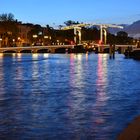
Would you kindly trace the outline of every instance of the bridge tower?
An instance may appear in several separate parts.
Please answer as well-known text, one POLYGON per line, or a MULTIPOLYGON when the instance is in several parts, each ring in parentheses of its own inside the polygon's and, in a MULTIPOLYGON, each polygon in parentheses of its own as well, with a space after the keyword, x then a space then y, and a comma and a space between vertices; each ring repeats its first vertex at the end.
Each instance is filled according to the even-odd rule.
POLYGON ((81 27, 74 27, 74 42, 77 44, 81 44, 81 27))
POLYGON ((106 27, 105 29, 103 25, 101 25, 100 28, 100 42, 106 44, 107 44, 107 32, 106 27))
POLYGON ((123 27, 121 26, 116 25, 112 24, 92 24, 90 25, 95 25, 100 27, 100 41, 105 44, 107 44, 107 29, 110 28, 118 28, 123 29, 123 27))
POLYGON ((82 27, 84 27, 90 24, 75 24, 77 25, 66 26, 61 28, 61 30, 65 30, 74 29, 74 42, 77 44, 81 44, 82 39, 81 38, 82 33, 81 32, 82 27))
POLYGON ((76 44, 81 44, 81 31, 82 27, 95 26, 99 26, 100 28, 100 42, 104 43, 102 44, 107 44, 107 29, 110 28, 117 28, 124 29, 122 28, 124 27, 113 24, 103 24, 89 23, 84 23, 86 24, 82 23, 84 24, 78 24, 69 26, 63 27, 60 29, 65 30, 74 29, 74 40, 76 44))

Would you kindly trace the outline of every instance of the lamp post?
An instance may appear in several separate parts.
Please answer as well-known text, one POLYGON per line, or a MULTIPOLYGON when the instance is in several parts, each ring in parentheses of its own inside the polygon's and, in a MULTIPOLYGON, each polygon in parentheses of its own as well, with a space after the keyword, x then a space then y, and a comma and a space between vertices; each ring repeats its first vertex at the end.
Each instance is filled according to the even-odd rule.
POLYGON ((35 34, 34 36, 33 34, 34 41, 33 43, 35 46, 36 42, 36 38, 39 36, 35 34))
POLYGON ((21 46, 21 38, 20 37, 16 38, 18 39, 18 46, 21 46))
POLYGON ((15 47, 15 39, 13 39, 13 47, 15 47))
POLYGON ((2 38, 0 38, 0 49, 2 47, 1 42, 2 42, 2 38))
POLYGON ((57 44, 58 46, 60 41, 58 40, 57 40, 57 44))

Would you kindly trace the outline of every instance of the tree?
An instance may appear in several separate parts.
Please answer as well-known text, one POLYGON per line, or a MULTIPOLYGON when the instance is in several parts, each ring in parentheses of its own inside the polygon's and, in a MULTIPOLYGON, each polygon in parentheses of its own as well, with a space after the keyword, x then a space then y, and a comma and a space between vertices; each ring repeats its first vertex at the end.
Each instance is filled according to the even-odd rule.
POLYGON ((123 31, 119 31, 117 34, 118 37, 123 37, 127 38, 128 37, 128 33, 127 33, 123 31))
POLYGON ((0 14, 0 26, 1 34, 0 34, 2 38, 3 42, 2 43, 3 46, 12 46, 13 44, 13 40, 17 40, 16 39, 18 35, 18 24, 17 20, 14 19, 14 15, 11 13, 3 13, 5 14, 0 14))
POLYGON ((126 32, 122 31, 118 32, 116 37, 117 39, 117 44, 128 44, 129 42, 128 34, 126 32))
POLYGON ((0 15, 0 21, 5 21, 3 22, 8 21, 14 21, 14 15, 11 13, 6 14, 8 13, 6 13, 4 13, 0 15))
POLYGON ((43 32, 43 29, 40 25, 36 24, 37 25, 32 25, 31 28, 32 28, 28 33, 27 35, 29 40, 31 41, 29 42, 31 42, 34 43, 32 42, 36 43, 40 41, 38 40, 41 40, 43 32))
POLYGON ((92 40, 96 41, 100 39, 100 33, 98 29, 96 27, 92 28, 87 28, 83 27, 82 30, 82 40, 89 41, 94 41, 92 40))
POLYGON ((116 42, 117 39, 115 35, 110 33, 107 33, 107 44, 116 44, 117 40, 116 42))
POLYGON ((67 26, 76 25, 74 24, 79 24, 78 20, 77 22, 70 20, 67 21, 63 23, 67 26))

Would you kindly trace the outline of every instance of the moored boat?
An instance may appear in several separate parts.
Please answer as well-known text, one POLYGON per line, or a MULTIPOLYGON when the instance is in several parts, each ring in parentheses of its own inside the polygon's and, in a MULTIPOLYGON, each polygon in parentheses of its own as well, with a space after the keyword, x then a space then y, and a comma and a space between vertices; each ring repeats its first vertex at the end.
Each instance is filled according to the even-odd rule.
POLYGON ((126 53, 124 53, 127 58, 139 59, 140 61, 140 48, 136 48, 132 49, 128 48, 125 52, 126 53))

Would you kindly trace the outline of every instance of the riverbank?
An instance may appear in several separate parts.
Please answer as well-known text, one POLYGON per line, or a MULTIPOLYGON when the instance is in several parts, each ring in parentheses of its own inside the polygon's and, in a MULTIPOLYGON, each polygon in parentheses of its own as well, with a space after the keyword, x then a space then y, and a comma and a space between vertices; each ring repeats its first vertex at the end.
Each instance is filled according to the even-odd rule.
POLYGON ((129 124, 127 128, 119 135, 118 140, 140 140, 140 116, 136 118, 133 122, 129 124))

